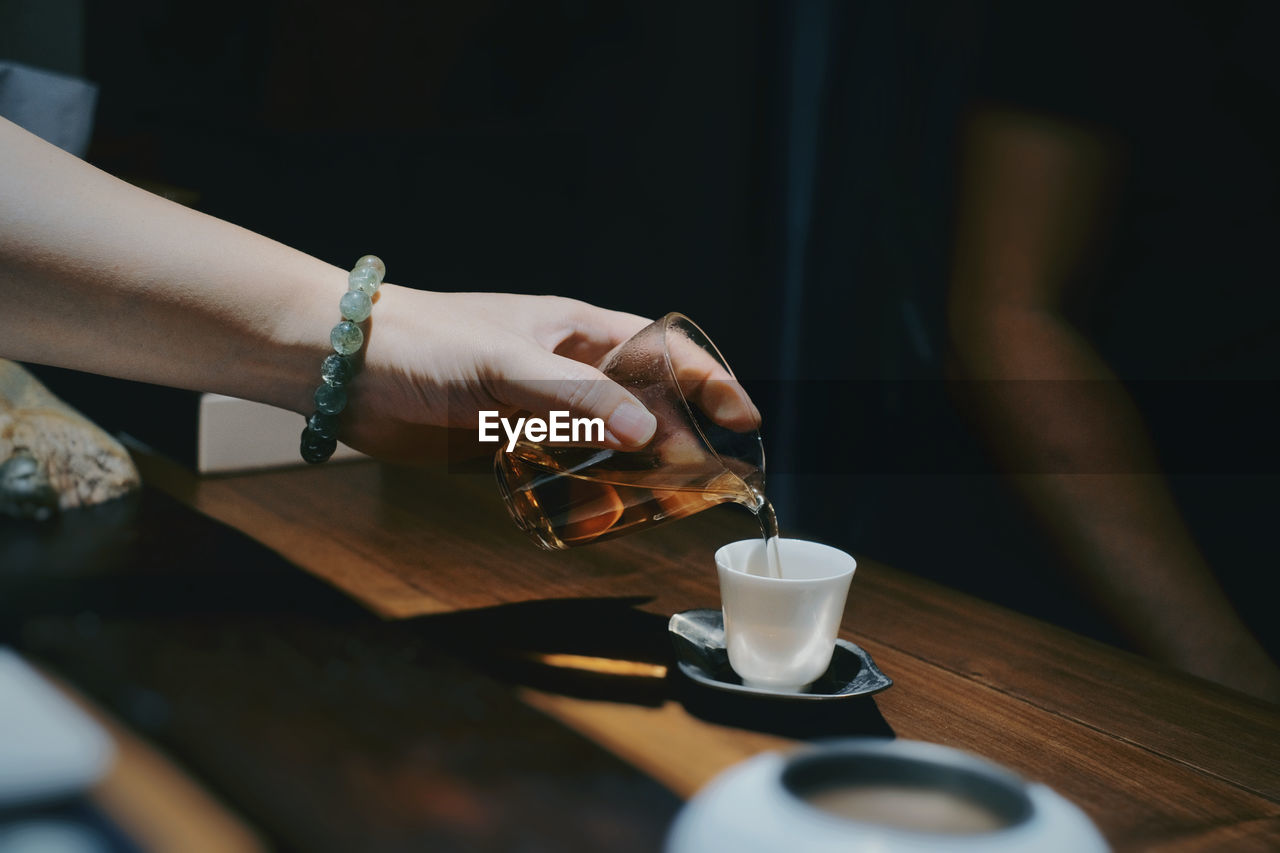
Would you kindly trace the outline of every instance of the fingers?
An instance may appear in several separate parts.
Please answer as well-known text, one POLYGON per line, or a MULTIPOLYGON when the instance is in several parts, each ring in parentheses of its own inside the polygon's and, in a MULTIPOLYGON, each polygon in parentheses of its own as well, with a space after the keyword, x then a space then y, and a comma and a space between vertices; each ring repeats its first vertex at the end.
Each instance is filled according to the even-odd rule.
MULTIPOLYGON (((760 413, 743 388, 713 353, 688 335, 693 334, 702 339, 701 331, 677 324, 669 329, 665 340, 672 370, 685 398, 714 422, 730 430, 741 432, 758 429, 761 422, 760 413)), ((575 331, 555 350, 559 354, 585 362, 603 365, 608 354, 652 322, 633 314, 606 310, 578 302, 572 316, 575 331)))
POLYGON ((603 309, 584 303, 567 300, 574 308, 568 314, 569 327, 564 333, 564 337, 552 346, 555 353, 588 364, 601 364, 607 354, 653 321, 637 315, 603 309))
POLYGON ((761 414, 740 384, 713 354, 682 334, 671 334, 667 342, 672 371, 685 399, 698 408, 715 423, 736 432, 742 432, 758 429, 761 423, 761 414))
POLYGON ((703 381, 691 392, 686 389, 686 396, 690 403, 698 407, 714 422, 734 432, 745 432, 758 429, 761 425, 761 415, 743 387, 735 380, 708 379, 703 381))
MULTIPOLYGON (((533 347, 503 348, 488 361, 490 374, 483 382, 490 395, 508 408, 524 410, 542 418, 554 411, 568 411, 572 418, 599 418, 605 424, 604 446, 630 451, 650 443, 658 429, 654 414, 626 389, 670 381, 664 362, 667 358, 684 398, 717 424, 736 433, 758 430, 761 420, 759 411, 698 329, 686 321, 683 326, 657 325, 637 315, 603 309, 578 301, 539 296, 522 322, 539 344, 533 347), (635 374, 613 381, 593 365, 606 365, 620 346, 628 342, 647 358, 620 367, 635 374), (647 338, 636 334, 652 325, 654 333, 647 338)), ((620 365, 608 366, 612 377, 620 365)))
POLYGON ((604 445, 611 448, 629 450, 641 447, 651 440, 657 428, 656 419, 630 393, 589 365, 538 349, 521 350, 519 366, 509 363, 499 365, 499 374, 489 382, 493 396, 508 406, 536 413, 567 410, 573 418, 600 418, 604 424, 604 445), (517 376, 533 376, 538 378, 524 379, 517 376))

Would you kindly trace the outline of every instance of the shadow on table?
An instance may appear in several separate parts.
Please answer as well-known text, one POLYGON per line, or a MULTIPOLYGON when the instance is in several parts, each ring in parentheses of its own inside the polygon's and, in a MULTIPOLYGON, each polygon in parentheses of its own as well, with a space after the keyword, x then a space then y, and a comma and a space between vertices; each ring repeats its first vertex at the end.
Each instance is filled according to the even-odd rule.
POLYGON ((552 599, 493 607, 414 620, 413 624, 442 646, 503 681, 565 696, 657 707, 669 700, 679 701, 689 713, 708 722, 800 739, 840 736, 892 737, 894 733, 869 695, 822 701, 799 701, 722 692, 690 680, 678 669, 665 618, 636 608, 649 599, 639 597, 583 599, 552 599))
POLYGON ((657 849, 680 801, 644 774, 521 702, 509 685, 526 685, 552 693, 650 706, 678 699, 696 716, 718 723, 803 738, 885 732, 873 702, 859 699, 828 708, 794 707, 701 693, 675 671, 665 618, 639 609, 644 598, 551 600, 394 622, 384 621, 268 549, 152 490, 128 501, 38 524, 0 522, 0 639, 56 671, 180 761, 278 847, 313 850, 493 850, 528 849, 637 851, 657 849))
POLYGON ((671 792, 606 750, 521 702, 515 692, 453 653, 455 639, 439 636, 429 622, 386 622, 263 546, 148 489, 130 501, 37 523, 0 521, 0 640, 67 680, 172 757, 263 835, 272 849, 320 851, 654 851, 681 803, 671 792))

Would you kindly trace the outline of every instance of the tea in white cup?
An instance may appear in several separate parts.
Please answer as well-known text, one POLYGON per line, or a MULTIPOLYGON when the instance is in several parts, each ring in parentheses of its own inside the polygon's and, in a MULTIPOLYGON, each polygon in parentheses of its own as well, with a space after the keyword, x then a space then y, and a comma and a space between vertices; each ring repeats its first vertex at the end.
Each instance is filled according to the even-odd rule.
POLYGON ((772 577, 763 539, 735 541, 719 549, 715 556, 720 583, 726 647, 730 665, 747 686, 773 690, 799 690, 823 675, 830 663, 856 561, 852 556, 836 548, 805 540, 780 538, 776 540, 782 577, 772 577))

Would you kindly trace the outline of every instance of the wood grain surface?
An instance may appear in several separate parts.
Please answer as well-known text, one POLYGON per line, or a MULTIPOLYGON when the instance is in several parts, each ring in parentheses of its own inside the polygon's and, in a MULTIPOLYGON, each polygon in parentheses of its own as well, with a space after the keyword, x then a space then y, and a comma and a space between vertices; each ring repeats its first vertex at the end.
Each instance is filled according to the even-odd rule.
POLYGON ((599 744, 686 797, 727 766, 764 749, 787 748, 803 737, 836 734, 888 734, 969 749, 1054 788, 1084 808, 1118 850, 1280 850, 1280 712, 1277 708, 864 559, 854 580, 842 633, 868 650, 896 686, 834 718, 748 708, 692 693, 676 679, 597 679, 594 687, 553 667, 529 665, 530 654, 553 652, 664 664, 663 625, 673 611, 719 605, 712 556, 719 544, 755 533, 754 520, 729 506, 631 537, 560 553, 537 552, 509 522, 487 471, 408 470, 364 462, 202 480, 156 457, 137 457, 146 482, 255 539, 388 620, 435 617, 473 632, 517 625, 471 664, 514 685, 520 699, 599 744), (564 631, 566 620, 588 626, 578 633, 564 631))
MULTIPOLYGON (((220 801, 259 833, 268 849, 319 851, 653 851, 681 802, 670 791, 605 748, 524 703, 503 675, 518 677, 522 658, 485 640, 502 637, 490 625, 563 621, 563 611, 480 611, 387 621, 243 535, 147 487, 136 499, 64 516, 54 526, 0 523, 0 636, 124 723, 116 731, 122 744, 148 743, 173 759, 183 772, 128 749, 124 775, 113 775, 94 801, 116 826, 146 850, 253 849, 252 839, 218 826, 209 804, 220 801), (173 843, 184 830, 194 837, 173 843)), ((635 684, 543 678, 543 685, 652 704, 666 680, 645 678, 635 684)), ((635 611, 610 601, 573 601, 569 608, 608 623, 635 611)))

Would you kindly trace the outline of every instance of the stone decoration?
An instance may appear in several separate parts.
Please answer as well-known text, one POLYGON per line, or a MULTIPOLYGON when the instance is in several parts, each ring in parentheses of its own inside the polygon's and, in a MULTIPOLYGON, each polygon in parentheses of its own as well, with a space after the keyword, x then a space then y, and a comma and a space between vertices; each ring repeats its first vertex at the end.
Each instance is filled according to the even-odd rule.
POLYGON ((116 439, 61 400, 18 364, 0 359, 0 515, 44 519, 59 511, 99 504, 122 496, 140 487, 140 477, 128 453, 116 439))

